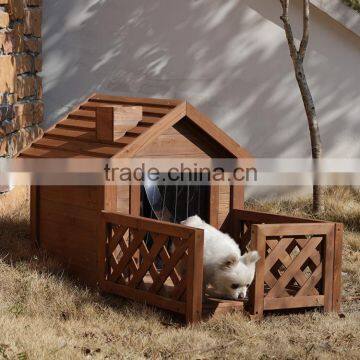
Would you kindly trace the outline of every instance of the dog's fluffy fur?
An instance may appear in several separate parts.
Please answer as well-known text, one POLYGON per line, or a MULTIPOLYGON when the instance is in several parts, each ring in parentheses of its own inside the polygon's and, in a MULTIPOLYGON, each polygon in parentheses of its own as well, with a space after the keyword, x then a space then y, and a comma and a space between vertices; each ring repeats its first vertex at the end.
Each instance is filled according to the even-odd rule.
POLYGON ((203 221, 199 216, 192 216, 181 223, 187 226, 204 229, 204 287, 211 285, 215 295, 232 299, 245 298, 247 294, 247 290, 254 278, 255 272, 255 264, 260 258, 257 251, 252 251, 241 256, 241 252, 235 241, 227 234, 225 234, 203 221))

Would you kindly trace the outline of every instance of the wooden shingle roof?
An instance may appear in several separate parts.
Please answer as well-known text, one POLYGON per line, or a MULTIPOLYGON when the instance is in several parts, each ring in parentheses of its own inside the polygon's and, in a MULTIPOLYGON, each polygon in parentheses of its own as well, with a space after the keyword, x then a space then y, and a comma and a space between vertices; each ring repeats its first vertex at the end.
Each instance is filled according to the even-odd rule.
POLYGON ((45 132, 43 136, 19 155, 24 158, 80 158, 95 157, 99 158, 126 157, 132 157, 142 148, 158 136, 165 130, 181 121, 188 122, 200 132, 202 137, 207 137, 222 149, 221 153, 226 157, 245 158, 251 157, 249 153, 240 146, 210 120, 187 102, 181 100, 171 99, 135 98, 95 94, 89 98, 76 109, 69 114, 52 128, 45 132), (106 144, 98 141, 96 137, 96 107, 102 107, 120 105, 143 106, 143 119, 137 126, 129 131, 122 137, 114 142, 106 144))

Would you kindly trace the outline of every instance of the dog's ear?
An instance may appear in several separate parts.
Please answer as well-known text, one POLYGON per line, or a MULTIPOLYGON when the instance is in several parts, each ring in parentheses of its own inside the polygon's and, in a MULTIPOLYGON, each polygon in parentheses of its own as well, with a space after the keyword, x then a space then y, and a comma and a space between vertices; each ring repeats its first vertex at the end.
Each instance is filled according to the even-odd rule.
POLYGON ((239 261, 239 259, 236 255, 232 254, 225 259, 221 265, 221 268, 224 269, 228 269, 230 268, 239 261))
POLYGON ((258 252, 256 251, 250 251, 242 256, 242 261, 243 261, 245 265, 250 266, 248 265, 255 264, 260 258, 260 256, 258 252))

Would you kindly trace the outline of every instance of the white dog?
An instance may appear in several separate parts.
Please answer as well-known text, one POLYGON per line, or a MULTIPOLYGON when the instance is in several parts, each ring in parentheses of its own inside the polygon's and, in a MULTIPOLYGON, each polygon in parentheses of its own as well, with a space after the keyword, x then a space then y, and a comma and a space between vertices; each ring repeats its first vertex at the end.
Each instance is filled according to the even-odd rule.
POLYGON ((237 244, 229 235, 225 234, 203 221, 199 216, 195 215, 182 222, 182 224, 190 227, 199 228, 204 230, 204 287, 211 285, 216 295, 232 299, 246 298, 248 288, 254 279, 256 262, 261 258, 257 251, 252 251, 241 256, 241 252, 237 244))

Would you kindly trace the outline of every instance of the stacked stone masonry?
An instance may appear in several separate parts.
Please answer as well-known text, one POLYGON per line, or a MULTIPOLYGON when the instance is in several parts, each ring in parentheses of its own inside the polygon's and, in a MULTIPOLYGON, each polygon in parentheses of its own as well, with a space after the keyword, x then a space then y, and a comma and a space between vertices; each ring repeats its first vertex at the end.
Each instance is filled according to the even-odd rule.
POLYGON ((0 157, 5 156, 12 157, 42 134, 42 130, 39 125, 43 119, 42 82, 38 74, 41 70, 42 63, 41 52, 41 10, 42 0, 0 0, 0 112, 0 157))

